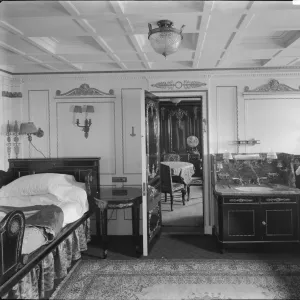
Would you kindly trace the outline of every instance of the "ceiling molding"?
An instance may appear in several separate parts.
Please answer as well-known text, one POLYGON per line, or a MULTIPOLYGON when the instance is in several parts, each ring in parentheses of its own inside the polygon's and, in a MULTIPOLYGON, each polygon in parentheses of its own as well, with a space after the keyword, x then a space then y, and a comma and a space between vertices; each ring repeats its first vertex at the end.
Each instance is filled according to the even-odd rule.
POLYGON ((122 63, 120 59, 107 44, 104 39, 100 36, 93 36, 96 32, 95 28, 85 19, 80 19, 80 13, 76 8, 71 1, 59 1, 60 5, 62 5, 70 15, 77 17, 74 21, 75 22, 80 25, 80 27, 86 31, 86 32, 91 34, 91 36, 96 43, 102 48, 103 48, 106 54, 122 69, 127 69, 126 64, 122 63))
MULTIPOLYGON (((284 48, 278 53, 277 53, 263 65, 265 67, 272 66, 272 63, 278 59, 278 58, 285 57, 287 52, 298 42, 300 41, 300 31, 298 30, 297 30, 294 35, 294 36, 290 38, 287 42, 288 45, 284 48)), ((294 57, 290 57, 291 61, 287 64, 289 67, 290 63, 292 65, 298 62, 299 60, 299 56, 298 58, 294 57)))
MULTIPOLYGON (((0 43, 1 55, 0 66, 7 74, 14 75, 31 73, 37 75, 46 73, 57 74, 81 73, 114 74, 125 71, 134 73, 145 72, 182 72, 191 71, 213 73, 234 70, 252 69, 261 72, 259 68, 300 66, 300 53, 296 51, 300 46, 300 32, 297 27, 299 10, 289 1, 272 1, 268 4, 264 1, 136 1, 43 1, 2 1, 1 6, 2 18, 0 22, 0 43), (162 56, 157 54, 148 41, 148 23, 155 24, 158 19, 171 19, 175 27, 184 24, 183 41, 178 51, 164 60, 162 56)), ((270 68, 263 71, 270 72, 270 68)))
MULTIPOLYGON (((83 82, 89 80, 93 80, 100 77, 109 80, 146 80, 148 84, 148 82, 153 79, 160 80, 166 80, 167 77, 170 80, 174 80, 179 79, 172 75, 168 76, 160 74, 156 76, 152 76, 148 74, 139 75, 126 75, 124 74, 120 76, 115 74, 87 74, 86 76, 82 76, 74 74, 64 75, 46 75, 46 74, 38 76, 29 74, 27 75, 18 77, 21 83, 36 81, 57 81, 58 79, 62 79, 74 81, 75 80, 83 82)), ((209 86, 209 80, 213 80, 215 78, 233 78, 237 79, 244 78, 260 78, 271 77, 289 78, 298 79, 300 76, 300 72, 290 72, 254 73, 252 72, 244 73, 239 72, 230 74, 228 73, 211 73, 199 74, 195 75, 194 80, 198 79, 202 77, 206 78, 209 86)), ((193 78, 190 73, 189 78, 191 79, 193 78)), ((182 75, 180 78, 182 79, 182 75)))
POLYGON ((143 51, 141 46, 138 40, 134 34, 134 31, 128 19, 124 14, 124 10, 123 6, 122 1, 109 1, 109 2, 116 14, 119 20, 119 21, 124 29, 140 58, 146 69, 151 69, 151 68, 150 64, 146 55, 143 51))
MULTIPOLYGON (((46 47, 41 46, 40 44, 29 38, 25 36, 23 32, 18 29, 7 22, 5 21, 0 21, 0 27, 15 35, 19 36, 21 39, 27 42, 33 46, 39 49, 48 54, 52 55, 52 56, 60 61, 65 63, 72 68, 76 70, 82 70, 70 62, 57 55, 46 47)), ((28 55, 25 53, 21 56, 24 56, 29 59, 33 60, 32 56, 28 55)), ((42 62, 43 67, 49 68, 49 65, 42 62)), ((42 61, 35 59, 35 62, 39 63, 42 61)), ((51 68, 60 71, 55 68, 50 66, 51 68)), ((17 50, 22 52, 21 50, 17 49, 17 50)))
POLYGON ((222 53, 216 66, 217 67, 226 65, 230 64, 230 60, 229 62, 228 57, 229 56, 233 48, 233 47, 237 45, 240 39, 240 38, 244 32, 253 20, 255 16, 254 10, 254 6, 259 4, 258 0, 255 5, 255 2, 256 1, 249 1, 249 2, 246 8, 242 14, 243 18, 239 20, 234 31, 232 32, 231 37, 224 46, 222 53))
POLYGON ((197 43, 196 50, 194 54, 193 64, 193 68, 198 68, 202 53, 204 46, 205 41, 211 17, 211 14, 213 10, 215 1, 204 1, 204 5, 203 12, 201 17, 201 21, 199 33, 197 43))

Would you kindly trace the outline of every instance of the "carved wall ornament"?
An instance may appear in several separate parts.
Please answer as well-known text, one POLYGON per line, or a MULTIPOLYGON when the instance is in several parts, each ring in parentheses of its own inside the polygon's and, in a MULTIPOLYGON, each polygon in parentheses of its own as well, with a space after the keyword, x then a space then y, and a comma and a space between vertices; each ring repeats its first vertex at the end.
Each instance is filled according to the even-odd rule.
POLYGON ((161 115, 163 121, 165 118, 165 113, 166 109, 163 107, 159 110, 161 110, 161 115))
POLYGON ((284 92, 295 91, 300 92, 300 87, 299 85, 299 89, 295 89, 284 84, 279 83, 276 79, 271 79, 269 82, 269 83, 262 85, 252 90, 250 90, 248 86, 245 86, 244 91, 245 92, 284 92))
POLYGON ((194 106, 193 109, 195 120, 197 120, 197 115, 199 111, 201 114, 201 108, 196 106, 194 106))
POLYGON ((153 117, 154 109, 157 110, 158 110, 158 105, 156 104, 157 103, 151 100, 150 99, 146 106, 146 110, 148 111, 150 107, 151 114, 150 112, 151 117, 153 117))
POLYGON ((206 85, 206 83, 203 83, 199 81, 189 81, 191 80, 177 81, 172 80, 170 81, 164 81, 158 82, 154 84, 151 84, 152 87, 155 87, 161 89, 175 90, 184 89, 196 89, 206 85))
POLYGON ((2 91, 2 95, 3 97, 16 98, 22 98, 22 93, 20 92, 16 92, 2 91))
POLYGON ((101 96, 106 95, 110 96, 114 95, 114 90, 110 89, 108 93, 103 92, 95 88, 91 88, 88 84, 85 83, 81 85, 80 86, 79 88, 75 88, 67 92, 62 94, 60 90, 57 90, 56 92, 56 96, 97 96, 101 96))
POLYGON ((181 124, 181 120, 185 117, 183 116, 188 116, 188 112, 179 108, 180 109, 174 110, 173 109, 170 113, 171 116, 175 116, 177 119, 178 125, 180 128, 181 124))

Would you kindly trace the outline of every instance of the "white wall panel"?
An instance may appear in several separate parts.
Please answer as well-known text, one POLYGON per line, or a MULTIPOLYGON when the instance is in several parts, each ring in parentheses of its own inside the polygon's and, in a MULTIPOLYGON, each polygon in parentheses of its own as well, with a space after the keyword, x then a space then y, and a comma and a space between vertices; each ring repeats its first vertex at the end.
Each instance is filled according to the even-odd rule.
POLYGON ((99 102, 94 100, 90 102, 77 102, 75 103, 70 100, 70 102, 57 102, 56 105, 57 127, 57 149, 58 157, 73 157, 80 156, 82 157, 97 156, 101 157, 101 161, 100 174, 115 174, 116 170, 115 119, 115 102, 99 102), (86 117, 85 113, 75 115, 73 111, 75 105, 94 105, 94 113, 88 114, 87 118, 92 120, 88 138, 85 138, 82 128, 77 127, 75 123, 78 116, 81 125, 83 125, 86 117))
POLYGON ((217 152, 222 153, 226 150, 232 152, 236 152, 236 146, 229 143, 237 139, 237 119, 236 115, 237 95, 237 88, 234 86, 216 86, 216 108, 217 130, 217 152))
POLYGON ((260 140, 260 144, 252 147, 248 147, 248 152, 267 152, 271 149, 276 152, 282 152, 300 154, 300 119, 299 115, 300 109, 300 99, 289 99, 282 97, 281 99, 277 97, 277 98, 250 100, 245 100, 245 120, 246 138, 249 139, 254 138, 260 140))
MULTIPOLYGON (((44 132, 44 136, 40 138, 33 135, 32 138, 32 144, 47 157, 49 157, 51 153, 50 152, 50 115, 49 104, 50 106, 49 99, 49 90, 28 90, 28 120, 24 120, 24 122, 33 121, 37 128, 41 128, 44 132)), ((44 156, 31 146, 29 144, 25 136, 23 138, 24 147, 29 147, 28 151, 29 153, 29 157, 36 158, 40 158, 44 156)))
POLYGON ((144 100, 143 90, 139 89, 122 89, 122 100, 123 122, 123 160, 124 174, 141 174, 141 130, 140 126, 141 122, 140 109, 140 102, 144 100), (135 136, 131 136, 133 131, 134 131, 135 136))

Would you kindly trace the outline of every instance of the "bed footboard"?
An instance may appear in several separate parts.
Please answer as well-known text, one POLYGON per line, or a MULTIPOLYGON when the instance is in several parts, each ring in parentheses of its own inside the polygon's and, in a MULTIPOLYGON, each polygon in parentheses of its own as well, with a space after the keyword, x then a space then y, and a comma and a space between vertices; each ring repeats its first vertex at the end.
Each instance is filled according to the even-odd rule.
POLYGON ((1 285, 16 272, 20 266, 22 260, 21 255, 22 245, 25 227, 25 217, 22 211, 17 210, 11 212, 6 215, 4 219, 0 223, 0 285, 1 285))

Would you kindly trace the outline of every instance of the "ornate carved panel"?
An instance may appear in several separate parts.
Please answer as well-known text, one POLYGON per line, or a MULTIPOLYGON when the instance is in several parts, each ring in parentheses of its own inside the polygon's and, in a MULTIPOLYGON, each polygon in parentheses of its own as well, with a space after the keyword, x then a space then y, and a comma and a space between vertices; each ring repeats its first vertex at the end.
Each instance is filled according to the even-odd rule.
POLYGON ((91 88, 88 84, 85 83, 81 85, 80 86, 79 88, 75 88, 67 92, 62 94, 60 90, 57 90, 56 92, 56 96, 61 97, 68 97, 89 96, 102 96, 106 95, 108 96, 112 96, 114 95, 114 91, 111 89, 110 88, 109 93, 106 93, 99 90, 95 88, 91 88))
POLYGON ((151 87, 164 90, 183 90, 198 89, 207 84, 199 81, 189 80, 185 80, 181 81, 179 80, 177 81, 171 80, 167 81, 162 81, 151 84, 151 87))
POLYGON ((159 124, 159 107, 158 100, 152 99, 146 97, 146 105, 145 110, 146 118, 146 133, 147 137, 146 140, 146 144, 148 157, 148 178, 149 180, 159 174, 159 165, 160 161, 159 154, 159 138, 160 134, 159 133, 160 129, 159 124))
POLYGON ((2 95, 3 97, 14 98, 22 98, 22 93, 20 92, 16 92, 2 91, 2 95))
POLYGON ((291 87, 284 84, 279 83, 279 81, 275 79, 271 79, 268 83, 260 86, 251 90, 250 89, 247 85, 246 87, 245 85, 244 92, 249 93, 256 92, 254 93, 261 92, 263 93, 268 92, 296 92, 294 91, 300 92, 300 85, 298 89, 295 89, 291 87))

